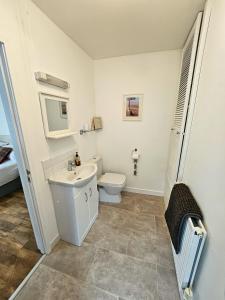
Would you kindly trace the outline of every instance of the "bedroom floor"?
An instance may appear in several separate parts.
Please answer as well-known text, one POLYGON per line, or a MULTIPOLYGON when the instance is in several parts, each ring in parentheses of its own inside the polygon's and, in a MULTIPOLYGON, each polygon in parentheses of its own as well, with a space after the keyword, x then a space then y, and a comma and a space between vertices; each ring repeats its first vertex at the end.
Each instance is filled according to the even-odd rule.
POLYGON ((95 300, 123 300, 127 299, 138 300, 178 300, 179 298, 172 255, 167 229, 163 219, 164 207, 162 198, 144 195, 128 193, 123 193, 122 203, 112 205, 100 204, 100 214, 81 247, 77 247, 62 241, 57 244, 52 253, 45 258, 16 299, 17 300, 41 300, 45 299, 52 300, 70 299, 95 300))
POLYGON ((30 271, 42 255, 37 249, 37 248, 32 228, 24 196, 23 191, 19 190, 4 197, 0 198, 0 300, 8 299, 9 297, 30 271))

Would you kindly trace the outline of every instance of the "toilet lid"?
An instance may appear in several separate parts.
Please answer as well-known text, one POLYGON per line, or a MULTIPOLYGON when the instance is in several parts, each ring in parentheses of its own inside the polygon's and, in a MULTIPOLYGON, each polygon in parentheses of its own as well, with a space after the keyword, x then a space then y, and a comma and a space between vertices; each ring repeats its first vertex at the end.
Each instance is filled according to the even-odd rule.
POLYGON ((125 183, 126 178, 125 175, 113 173, 105 173, 105 174, 101 176, 98 182, 98 184, 103 185, 121 186, 125 183))

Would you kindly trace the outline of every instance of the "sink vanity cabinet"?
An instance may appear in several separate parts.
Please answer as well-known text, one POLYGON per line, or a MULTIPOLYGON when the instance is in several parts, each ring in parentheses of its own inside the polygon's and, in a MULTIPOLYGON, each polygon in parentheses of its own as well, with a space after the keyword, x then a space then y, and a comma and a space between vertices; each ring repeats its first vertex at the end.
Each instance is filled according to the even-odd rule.
POLYGON ((53 197, 56 216, 58 228, 60 235, 61 239, 76 245, 80 246, 85 238, 88 232, 98 215, 98 210, 99 196, 97 188, 97 180, 95 175, 88 183, 83 186, 78 186, 62 184, 51 182, 51 188, 53 197))

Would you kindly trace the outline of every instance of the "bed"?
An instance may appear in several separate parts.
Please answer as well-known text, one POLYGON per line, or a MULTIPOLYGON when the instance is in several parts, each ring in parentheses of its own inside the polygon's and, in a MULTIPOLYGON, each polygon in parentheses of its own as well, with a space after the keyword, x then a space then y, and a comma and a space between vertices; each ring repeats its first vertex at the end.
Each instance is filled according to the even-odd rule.
POLYGON ((18 170, 16 161, 15 156, 13 151, 12 151, 9 156, 9 159, 4 162, 0 164, 0 197, 2 197, 12 192, 13 192, 21 187, 21 183, 18 170))

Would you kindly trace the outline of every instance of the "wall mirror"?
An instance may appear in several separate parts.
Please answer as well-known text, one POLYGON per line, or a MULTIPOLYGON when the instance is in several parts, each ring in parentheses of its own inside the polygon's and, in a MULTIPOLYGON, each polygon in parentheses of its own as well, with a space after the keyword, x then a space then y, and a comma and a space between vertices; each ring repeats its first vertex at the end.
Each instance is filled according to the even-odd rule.
POLYGON ((75 132, 72 132, 70 127, 69 116, 69 98, 66 98, 47 94, 41 93, 40 94, 40 99, 42 114, 43 124, 45 132, 46 137, 56 139, 61 138, 75 134, 75 132))

